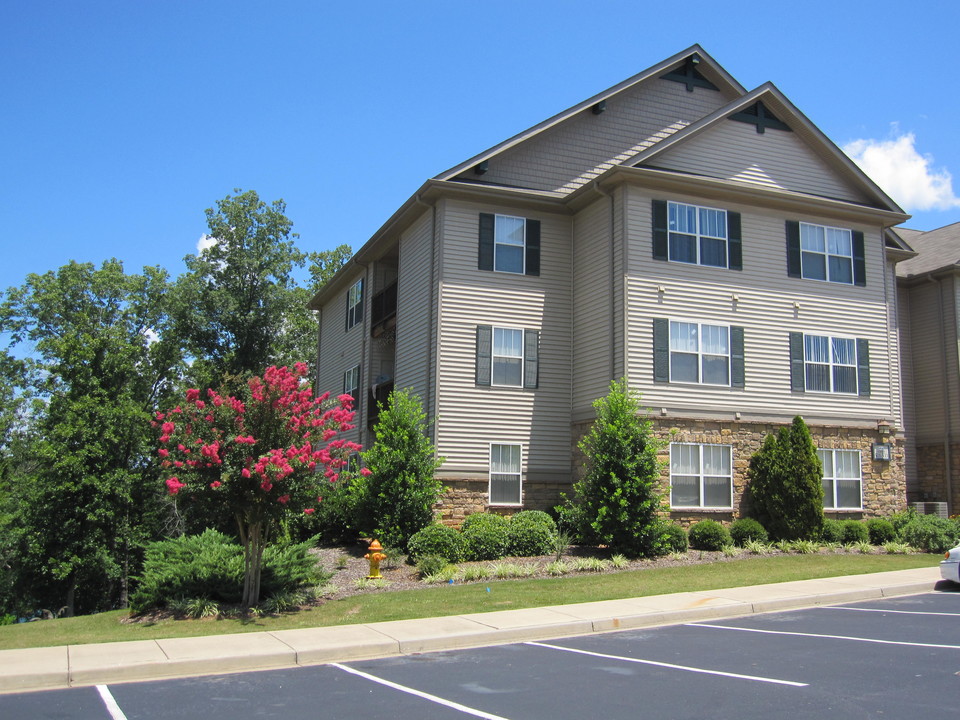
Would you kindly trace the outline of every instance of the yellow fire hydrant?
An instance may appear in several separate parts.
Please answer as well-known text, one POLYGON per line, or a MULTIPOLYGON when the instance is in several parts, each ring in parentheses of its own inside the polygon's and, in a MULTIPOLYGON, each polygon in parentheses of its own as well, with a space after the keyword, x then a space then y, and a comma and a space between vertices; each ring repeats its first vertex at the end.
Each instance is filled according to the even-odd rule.
POLYGON ((363 556, 370 561, 370 572, 366 579, 376 579, 381 577, 379 566, 381 561, 387 559, 387 555, 382 552, 382 547, 378 540, 374 539, 368 547, 369 552, 363 556))

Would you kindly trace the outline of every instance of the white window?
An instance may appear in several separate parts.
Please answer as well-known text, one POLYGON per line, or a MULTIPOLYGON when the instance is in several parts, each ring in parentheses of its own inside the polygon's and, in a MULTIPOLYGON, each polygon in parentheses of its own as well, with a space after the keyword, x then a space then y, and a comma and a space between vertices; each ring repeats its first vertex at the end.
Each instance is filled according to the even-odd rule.
POLYGON ((524 334, 523 329, 493 327, 492 363, 492 385, 497 386, 509 386, 520 387, 523 383, 523 362, 524 334))
POLYGON ((672 202, 668 202, 669 260, 718 267, 728 267, 727 231, 727 212, 723 210, 672 202))
POLYGON ((349 288, 347 299, 347 314, 346 327, 348 330, 363 320, 363 278, 349 288))
POLYGON ((670 382, 680 382, 722 385, 730 385, 730 356, 729 327, 690 322, 670 321, 670 382))
POLYGON ((806 390, 811 392, 857 394, 858 390, 857 363, 857 344, 855 339, 839 337, 804 335, 804 362, 806 390))
POLYGON ((823 468, 824 507, 835 509, 854 509, 858 510, 862 508, 862 488, 860 451, 854 450, 817 449, 823 468))
POLYGON ((671 507, 692 508, 732 508, 732 447, 725 445, 670 443, 670 467, 671 507))
POLYGON ((343 393, 354 397, 354 409, 356 409, 359 398, 360 366, 359 364, 348 370, 344 373, 344 382, 343 393))
POLYGON ((851 230, 804 223, 800 222, 801 274, 803 278, 849 284, 853 284, 853 243, 851 230))
POLYGON ((521 468, 521 444, 490 444, 490 455, 489 504, 494 505, 520 505, 522 501, 521 468))
POLYGON ((525 274, 525 241, 526 219, 518 217, 496 215, 495 219, 494 244, 494 271, 525 274))

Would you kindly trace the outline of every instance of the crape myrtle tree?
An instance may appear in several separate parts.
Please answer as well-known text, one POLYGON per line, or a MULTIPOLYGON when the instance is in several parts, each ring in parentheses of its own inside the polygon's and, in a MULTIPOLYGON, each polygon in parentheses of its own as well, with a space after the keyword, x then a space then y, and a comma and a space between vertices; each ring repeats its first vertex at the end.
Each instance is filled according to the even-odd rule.
POLYGON ((749 514, 757 519, 773 538, 788 540, 814 538, 820 535, 824 519, 823 504, 822 467, 807 426, 802 417, 796 416, 789 427, 781 427, 776 434, 767 435, 760 449, 751 457, 748 475, 749 514))
POLYGON ((652 556, 661 553, 662 524, 658 515, 665 507, 660 485, 661 464, 656 455, 663 444, 652 435, 650 421, 643 417, 638 395, 630 390, 625 379, 611 382, 609 394, 593 402, 597 417, 592 427, 579 445, 586 458, 586 474, 573 486, 579 505, 572 516, 578 519, 580 535, 586 540, 608 545, 614 550, 632 557, 652 556))
POLYGON ((168 494, 200 505, 208 517, 229 516, 235 521, 244 553, 244 582, 242 606, 249 609, 259 601, 262 552, 281 519, 294 513, 314 514, 322 483, 336 483, 349 455, 362 448, 338 435, 353 428, 352 396, 344 395, 329 403, 327 394, 316 398, 307 382, 308 368, 301 362, 292 368, 270 366, 261 377, 252 377, 237 395, 189 388, 182 403, 167 412, 158 414, 153 423, 160 433, 158 454, 169 473, 165 481, 168 494))
POLYGON ((12 347, 30 347, 21 392, 36 398, 27 417, 21 417, 13 453, 6 456, 5 470, 8 541, 16 545, 10 559, 22 604, 62 609, 66 615, 126 605, 129 577, 136 572, 139 547, 159 534, 162 496, 156 491, 159 467, 150 462, 152 439, 147 423, 159 400, 168 392, 179 368, 180 350, 170 338, 166 272, 146 267, 140 275, 127 275, 119 261, 110 259, 97 268, 92 264, 71 262, 55 272, 29 276, 23 286, 9 289, 0 305, 0 331, 6 334, 12 347))

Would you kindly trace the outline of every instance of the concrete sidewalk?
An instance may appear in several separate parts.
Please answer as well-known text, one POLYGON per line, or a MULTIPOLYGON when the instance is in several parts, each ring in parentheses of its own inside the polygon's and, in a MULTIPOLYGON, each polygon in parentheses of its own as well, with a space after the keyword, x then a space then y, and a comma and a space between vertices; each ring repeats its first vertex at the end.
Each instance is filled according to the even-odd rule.
POLYGON ((926 568, 726 589, 434 618, 281 631, 0 651, 0 692, 13 692, 321 664, 442 650, 554 638, 623 629, 709 620, 821 605, 836 604, 932 591, 940 578, 938 566, 926 568))

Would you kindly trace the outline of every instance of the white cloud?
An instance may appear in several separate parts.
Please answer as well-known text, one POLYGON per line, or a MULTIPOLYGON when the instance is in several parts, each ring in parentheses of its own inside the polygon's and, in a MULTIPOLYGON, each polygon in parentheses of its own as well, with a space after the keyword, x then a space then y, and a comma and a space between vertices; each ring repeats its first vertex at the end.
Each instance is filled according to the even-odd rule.
POLYGON ((203 251, 212 247, 217 243, 217 240, 211 236, 204 234, 198 240, 196 244, 197 254, 201 254, 203 251))
MULTIPOLYGON (((952 186, 952 175, 946 168, 934 168, 932 155, 920 155, 915 146, 915 134, 904 133, 887 140, 857 139, 845 145, 843 149, 861 169, 907 211, 944 210, 960 207, 960 199, 954 193, 952 186)), ((897 133, 898 129, 894 124, 892 132, 897 133)))

